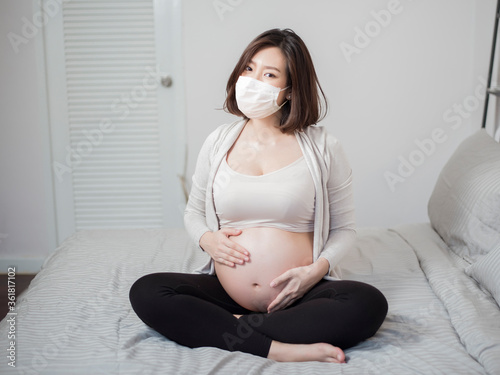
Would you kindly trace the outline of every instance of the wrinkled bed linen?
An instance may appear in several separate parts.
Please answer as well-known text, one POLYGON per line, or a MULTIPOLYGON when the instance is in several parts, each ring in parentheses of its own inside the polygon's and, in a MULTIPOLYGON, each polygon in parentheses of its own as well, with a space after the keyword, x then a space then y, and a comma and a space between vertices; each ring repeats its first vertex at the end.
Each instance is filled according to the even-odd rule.
MULTIPOLYGON (((341 263, 344 278, 367 282, 379 288, 388 298, 389 310, 385 323, 374 337, 346 351, 348 364, 332 364, 315 362, 295 363, 281 363, 239 352, 229 352, 215 348, 187 348, 170 341, 148 327, 135 315, 128 301, 128 290, 136 279, 145 274, 164 271, 191 272, 206 262, 206 255, 192 243, 183 229, 97 230, 77 232, 66 240, 46 261, 26 292, 18 298, 16 324, 16 369, 9 367, 5 356, 0 366, 2 374, 260 374, 490 374, 499 373, 500 310, 491 297, 481 291, 475 282, 463 274, 463 264, 449 255, 446 246, 428 224, 415 224, 392 229, 364 228, 358 230, 358 242, 341 263)), ((5 318, 0 324, 0 347, 8 348, 8 324, 5 318)))

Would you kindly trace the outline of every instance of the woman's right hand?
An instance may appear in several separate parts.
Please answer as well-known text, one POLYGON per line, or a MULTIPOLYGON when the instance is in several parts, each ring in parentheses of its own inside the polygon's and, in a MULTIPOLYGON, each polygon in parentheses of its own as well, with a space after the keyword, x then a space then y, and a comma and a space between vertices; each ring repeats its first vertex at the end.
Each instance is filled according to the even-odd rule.
POLYGON ((245 261, 249 261, 249 254, 247 250, 237 243, 229 239, 230 236, 236 236, 242 234, 242 229, 223 228, 215 232, 206 232, 200 239, 200 245, 204 251, 208 253, 214 261, 233 268, 236 264, 244 264, 245 261))

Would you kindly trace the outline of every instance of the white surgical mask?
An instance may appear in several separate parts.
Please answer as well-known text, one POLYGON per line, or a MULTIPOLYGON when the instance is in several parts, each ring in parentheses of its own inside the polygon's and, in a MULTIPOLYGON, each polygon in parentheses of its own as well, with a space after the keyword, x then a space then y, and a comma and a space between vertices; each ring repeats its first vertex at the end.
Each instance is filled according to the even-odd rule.
POLYGON ((286 102, 286 101, 280 106, 276 103, 280 92, 288 88, 286 87, 282 89, 250 77, 240 76, 236 84, 236 99, 239 110, 248 118, 253 119, 260 119, 268 117, 278 111, 286 102))

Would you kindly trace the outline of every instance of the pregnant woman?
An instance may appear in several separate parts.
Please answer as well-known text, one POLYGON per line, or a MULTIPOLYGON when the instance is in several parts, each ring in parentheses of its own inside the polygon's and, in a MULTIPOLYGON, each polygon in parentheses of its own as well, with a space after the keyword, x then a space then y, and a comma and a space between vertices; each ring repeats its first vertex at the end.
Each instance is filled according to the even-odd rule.
POLYGON ((379 290, 364 283, 340 279, 338 264, 355 239, 351 169, 339 142, 316 124, 325 112, 326 102, 309 53, 301 38, 290 30, 272 29, 261 34, 248 45, 227 82, 226 111, 243 118, 231 124, 221 126, 209 135, 199 154, 185 216, 185 226, 191 237, 210 257, 209 262, 193 274, 157 273, 144 276, 135 282, 130 291, 131 304, 139 317, 148 325, 175 342, 192 348, 210 346, 232 351, 240 351, 280 361, 318 361, 344 363, 344 350, 374 335, 387 314, 387 302, 379 290))

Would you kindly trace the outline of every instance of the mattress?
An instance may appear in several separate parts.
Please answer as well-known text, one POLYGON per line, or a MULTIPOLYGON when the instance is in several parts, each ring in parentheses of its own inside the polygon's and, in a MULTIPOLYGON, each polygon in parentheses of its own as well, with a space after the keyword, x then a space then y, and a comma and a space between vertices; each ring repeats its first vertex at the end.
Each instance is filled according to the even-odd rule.
MULTIPOLYGON (((191 242, 183 229, 94 230, 76 232, 50 255, 28 289, 16 299, 15 368, 7 365, 8 360, 4 354, 0 370, 4 374, 315 374, 500 374, 500 310, 495 301, 464 273, 465 262, 452 254, 427 222, 391 228, 363 228, 358 230, 358 240, 341 264, 343 278, 367 282, 379 288, 386 295, 389 305, 387 318, 375 336, 346 351, 347 363, 337 364, 314 362, 282 363, 240 352, 231 352, 209 347, 191 349, 172 342, 145 325, 134 313, 128 299, 129 288, 136 279, 145 274, 164 271, 190 272, 205 263, 207 255, 191 242)), ((8 316, 0 324, 0 347, 5 351, 10 345, 8 316)))

